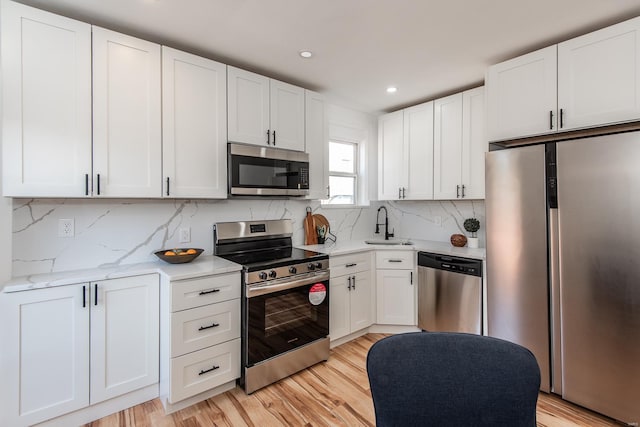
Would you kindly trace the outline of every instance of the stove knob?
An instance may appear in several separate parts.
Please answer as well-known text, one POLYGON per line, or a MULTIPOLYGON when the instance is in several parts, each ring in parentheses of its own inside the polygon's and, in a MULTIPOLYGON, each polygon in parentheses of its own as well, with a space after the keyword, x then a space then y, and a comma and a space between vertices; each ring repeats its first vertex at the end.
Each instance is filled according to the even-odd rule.
POLYGON ((260 280, 266 280, 267 278, 267 273, 263 271, 264 272, 260 272, 259 275, 260 280))
POLYGON ((271 270, 269 273, 269 277, 272 278, 276 278, 277 274, 275 270, 271 270))
POLYGON ((315 266, 318 269, 322 269, 323 265, 322 262, 317 262, 315 266))
POLYGON ((311 271, 315 270, 315 265, 313 263, 309 263, 307 266, 308 270, 311 271))
POLYGON ((291 266, 289 269, 289 273, 294 274, 298 273, 297 272, 297 268, 295 266, 291 266))

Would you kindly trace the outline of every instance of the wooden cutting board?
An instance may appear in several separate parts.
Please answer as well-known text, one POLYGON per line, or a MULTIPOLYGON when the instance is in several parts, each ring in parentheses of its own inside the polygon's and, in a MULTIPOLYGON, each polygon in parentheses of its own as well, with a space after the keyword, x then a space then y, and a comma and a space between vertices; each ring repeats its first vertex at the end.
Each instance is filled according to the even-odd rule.
POLYGON ((306 214, 304 221, 305 245, 313 245, 317 244, 317 236, 315 220, 315 215, 312 215, 311 207, 307 207, 306 214))

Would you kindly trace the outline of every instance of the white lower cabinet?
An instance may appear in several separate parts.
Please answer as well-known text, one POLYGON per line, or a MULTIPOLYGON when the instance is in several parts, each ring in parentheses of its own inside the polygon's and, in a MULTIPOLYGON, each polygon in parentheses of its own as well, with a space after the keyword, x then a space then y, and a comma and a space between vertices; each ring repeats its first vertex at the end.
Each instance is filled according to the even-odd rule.
POLYGON ((387 325, 401 325, 416 326, 416 308, 415 251, 376 251, 377 319, 376 323, 387 325))
POLYGON ((330 289, 330 336, 332 341, 349 334, 368 327, 374 323, 375 292, 372 280, 371 269, 373 264, 371 251, 347 255, 330 257, 331 284, 330 289))
POLYGON ((57 417, 158 382, 158 365, 159 331, 158 322, 159 292, 158 275, 152 274, 96 282, 11 293, 0 294, 0 341, 2 345, 0 358, 0 426, 28 426, 57 417))
POLYGON ((240 308, 241 278, 238 272, 188 279, 162 282, 161 300, 162 311, 161 328, 163 336, 169 338, 163 342, 161 349, 161 399, 168 413, 181 408, 173 405, 182 405, 184 400, 192 398, 197 400, 188 400, 185 406, 210 397, 205 395, 198 399, 196 396, 235 381, 240 375, 240 308))

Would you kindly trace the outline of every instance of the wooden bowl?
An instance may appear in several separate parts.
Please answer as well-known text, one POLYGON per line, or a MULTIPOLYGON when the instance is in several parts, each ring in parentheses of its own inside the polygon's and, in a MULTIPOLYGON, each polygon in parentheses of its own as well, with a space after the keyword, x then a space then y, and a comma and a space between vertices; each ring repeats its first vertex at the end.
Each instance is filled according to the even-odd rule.
POLYGON ((159 258, 164 261, 168 263, 175 264, 188 263, 192 261, 198 257, 203 251, 203 249, 193 248, 175 248, 171 249, 167 249, 155 252, 154 254, 159 258), (185 254, 181 255, 179 254, 184 253, 190 249, 196 250, 196 254, 185 254), (177 255, 164 255, 168 251, 173 251, 177 255))
POLYGON ((452 245, 456 247, 463 247, 466 245, 467 241, 467 237, 461 234, 453 234, 450 239, 452 245))

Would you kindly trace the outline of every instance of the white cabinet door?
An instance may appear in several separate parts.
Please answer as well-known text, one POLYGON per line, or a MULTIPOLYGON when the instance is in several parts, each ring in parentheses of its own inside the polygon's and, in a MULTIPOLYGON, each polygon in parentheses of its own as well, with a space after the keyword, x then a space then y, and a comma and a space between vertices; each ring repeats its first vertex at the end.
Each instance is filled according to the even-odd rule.
POLYGON ((228 99, 228 141, 241 142, 256 145, 269 145, 272 137, 266 133, 270 131, 270 120, 269 116, 270 104, 270 79, 264 76, 233 67, 228 65, 227 69, 228 99))
POLYGON ((461 197, 468 199, 484 199, 485 195, 485 154, 488 149, 488 143, 485 134, 485 116, 484 87, 480 87, 463 92, 463 113, 462 142, 462 161, 461 165, 462 179, 462 190, 461 197))
POLYGON ((462 92, 447 97, 439 99, 434 102, 434 161, 433 165, 434 177, 434 186, 433 195, 436 200, 449 200, 461 197, 461 174, 462 142, 462 109, 463 101, 462 92))
POLYGON ((301 151, 305 151, 305 92, 303 88, 279 81, 270 79, 270 121, 271 141, 274 146, 281 148, 301 151))
POLYGON ((325 100, 323 96, 317 93, 307 90, 305 93, 305 147, 306 151, 309 155, 310 169, 310 190, 307 198, 316 200, 329 198, 329 182, 328 159, 329 154, 328 133, 328 123, 326 112, 325 100))
POLYGON ((492 66, 488 69, 486 78, 487 96, 487 129, 489 141, 495 141, 541 134, 553 133, 557 131, 556 107, 557 103, 557 49, 555 45, 512 59, 492 66))
POLYGON ((146 275, 107 280, 91 284, 92 295, 91 302, 91 405, 111 398, 158 382, 159 378, 159 280, 156 274, 146 275))
POLYGON ((412 270, 377 270, 377 324, 415 325, 415 286, 413 286, 413 277, 412 270))
POLYGON ((227 193, 226 106, 226 65, 207 59, 162 46, 162 91, 163 139, 162 144, 163 186, 162 197, 197 198, 226 198, 227 193))
POLYGON ((159 45, 93 26, 93 149, 94 195, 108 197, 161 197, 161 66, 159 45))
POLYGON ((90 25, 9 1, 2 1, 1 21, 3 96, 3 195, 21 197, 83 197, 89 195, 89 179, 91 172, 91 29, 90 25))
POLYGON ((373 285, 370 271, 356 273, 358 274, 351 276, 350 305, 350 331, 354 332, 373 325, 374 307, 374 296, 373 285))
POLYGON ((433 153, 434 131, 433 125, 434 113, 434 102, 430 101, 404 110, 404 129, 403 162, 407 181, 402 195, 402 199, 423 200, 433 199, 433 153))
POLYGON ((566 130, 638 119, 640 115, 640 17, 558 44, 558 107, 562 117, 561 130, 566 130))
POLYGON ((339 338, 347 335, 351 332, 350 325, 350 281, 350 276, 341 276, 339 277, 331 278, 329 302, 330 306, 329 310, 330 316, 330 336, 331 340, 335 340, 339 338))
POLYGON ((0 354, 0 425, 7 426, 31 425, 85 407, 89 405, 89 323, 88 286, 72 285, 14 293, 0 294, 0 340, 2 347, 0 354), (83 289, 86 297, 83 308, 83 289))
POLYGON ((406 172, 406 168, 403 168, 403 119, 404 115, 402 110, 391 113, 381 116, 378 121, 378 196, 379 200, 397 200, 401 198, 402 194, 402 187, 405 181, 406 172))

